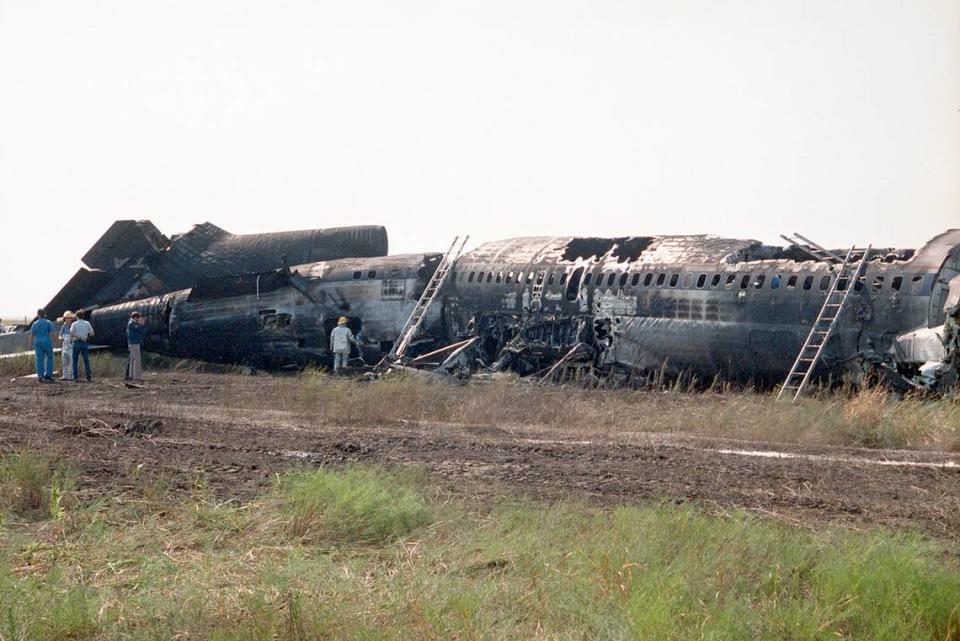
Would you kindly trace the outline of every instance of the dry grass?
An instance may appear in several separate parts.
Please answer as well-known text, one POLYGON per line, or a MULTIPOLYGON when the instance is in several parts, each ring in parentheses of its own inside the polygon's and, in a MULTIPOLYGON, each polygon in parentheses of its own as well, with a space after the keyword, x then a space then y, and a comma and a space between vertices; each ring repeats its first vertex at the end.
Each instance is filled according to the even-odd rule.
MULTIPOLYGON (((227 372, 177 383, 175 396, 167 395, 161 385, 154 393, 133 398, 126 409, 138 413, 174 418, 283 422, 292 419, 301 424, 321 426, 443 424, 540 431, 545 436, 588 438, 604 435, 628 436, 633 433, 670 433, 747 440, 821 445, 960 451, 960 405, 957 398, 896 400, 881 389, 819 391, 795 404, 776 401, 774 393, 726 388, 694 393, 677 388, 663 390, 589 389, 574 386, 540 385, 512 376, 458 386, 412 376, 396 376, 368 382, 311 371, 292 376, 243 376, 227 372), (189 389, 196 383, 203 391, 189 389)), ((122 356, 103 353, 96 355, 93 366, 95 378, 121 377, 125 361, 122 356)), ((146 370, 198 370, 193 362, 154 358, 146 370)), ((66 399, 50 398, 48 404, 69 403, 66 399)))
POLYGON ((298 413, 317 425, 424 423, 451 423, 503 428, 520 427, 579 434, 586 437, 600 433, 664 432, 750 440, 887 448, 906 447, 952 451, 960 450, 960 406, 955 399, 917 399, 893 400, 884 390, 868 389, 855 393, 821 393, 796 404, 776 402, 774 394, 749 390, 709 392, 614 390, 535 385, 511 376, 491 382, 455 386, 404 376, 366 383, 309 372, 300 377, 275 379, 269 383, 269 393, 249 394, 249 379, 226 377, 215 393, 219 403, 239 415, 252 410, 273 410, 298 413))

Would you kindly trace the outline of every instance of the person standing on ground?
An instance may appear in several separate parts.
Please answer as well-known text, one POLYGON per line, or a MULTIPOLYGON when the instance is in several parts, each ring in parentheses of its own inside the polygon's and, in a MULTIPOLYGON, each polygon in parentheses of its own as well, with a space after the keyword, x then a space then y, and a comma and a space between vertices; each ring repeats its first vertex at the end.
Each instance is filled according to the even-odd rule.
POLYGON ((360 345, 347 325, 349 320, 345 317, 339 317, 338 324, 332 331, 330 337, 330 346, 334 356, 334 374, 337 374, 343 368, 348 366, 351 345, 356 345, 359 350, 360 345))
POLYGON ((88 339, 94 334, 92 326, 84 317, 84 313, 81 309, 76 312, 76 319, 71 326, 70 331, 70 335, 73 342, 73 377, 75 382, 79 382, 79 362, 82 356, 87 382, 91 382, 92 374, 90 364, 88 339))
POLYGON ((37 318, 32 325, 30 331, 29 344, 35 351, 37 378, 38 382, 53 381, 54 356, 53 351, 53 341, 57 331, 55 325, 46 318, 46 313, 44 309, 38 309, 37 318))
POLYGON ((142 360, 141 347, 143 340, 143 323, 141 315, 138 311, 133 311, 127 325, 126 332, 129 354, 125 380, 135 380, 137 381, 142 379, 142 360))
POLYGON ((73 380, 73 360, 72 356, 73 352, 72 343, 72 339, 70 335, 70 328, 75 318, 73 312, 68 310, 64 314, 60 331, 61 349, 62 375, 62 380, 73 380))

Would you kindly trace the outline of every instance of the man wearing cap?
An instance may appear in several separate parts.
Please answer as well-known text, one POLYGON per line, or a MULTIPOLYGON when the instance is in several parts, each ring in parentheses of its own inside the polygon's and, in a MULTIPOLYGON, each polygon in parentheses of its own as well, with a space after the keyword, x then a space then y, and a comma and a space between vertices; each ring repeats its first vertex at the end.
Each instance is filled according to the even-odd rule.
POLYGON ((142 374, 141 346, 143 341, 143 324, 139 311, 133 311, 127 325, 126 332, 129 354, 125 380, 141 380, 142 374))
POLYGON ((73 312, 68 310, 64 314, 62 318, 60 333, 61 347, 62 375, 63 380, 73 380, 72 356, 73 352, 73 343, 70 334, 70 328, 75 318, 73 312))
POLYGON ((360 349, 359 343, 347 325, 349 320, 345 317, 339 317, 338 324, 332 331, 330 337, 330 346, 334 356, 334 374, 339 373, 340 369, 348 366, 351 345, 355 345, 360 349))
POLYGON ((57 331, 55 325, 46 318, 46 313, 44 309, 38 309, 37 318, 31 326, 29 341, 29 346, 35 350, 37 381, 41 382, 53 380, 54 357, 53 352, 53 341, 57 331))

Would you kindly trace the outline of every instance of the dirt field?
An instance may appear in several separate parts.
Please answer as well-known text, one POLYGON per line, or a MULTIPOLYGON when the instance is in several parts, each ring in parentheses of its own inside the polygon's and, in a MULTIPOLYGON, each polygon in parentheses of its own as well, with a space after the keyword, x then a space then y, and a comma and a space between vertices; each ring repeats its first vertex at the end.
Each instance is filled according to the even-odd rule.
POLYGON ((302 410, 256 409, 255 398, 277 398, 299 384, 297 378, 162 372, 151 374, 143 389, 129 389, 114 381, 100 380, 90 385, 65 383, 41 385, 27 378, 0 382, 0 452, 34 450, 55 454, 76 472, 78 496, 89 500, 142 485, 156 478, 170 479, 170 491, 187 490, 199 483, 212 488, 220 498, 242 500, 271 485, 275 474, 295 466, 357 462, 421 466, 445 490, 457 495, 481 498, 520 493, 535 498, 577 497, 609 504, 667 500, 721 508, 740 507, 812 527, 827 521, 854 527, 870 524, 920 530, 939 539, 954 539, 960 532, 960 456, 941 452, 805 446, 648 432, 633 424, 592 433, 560 424, 516 427, 420 422, 328 426, 302 410))

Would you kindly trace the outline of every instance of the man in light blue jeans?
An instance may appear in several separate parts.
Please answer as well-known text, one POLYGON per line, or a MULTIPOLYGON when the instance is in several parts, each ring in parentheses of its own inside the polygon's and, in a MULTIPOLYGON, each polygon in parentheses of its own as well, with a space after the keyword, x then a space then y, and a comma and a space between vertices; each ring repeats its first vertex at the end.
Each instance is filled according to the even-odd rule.
POLYGON ((53 340, 56 333, 56 328, 53 323, 46 318, 46 311, 40 308, 37 312, 37 320, 31 325, 29 342, 35 351, 37 378, 38 382, 52 381, 54 361, 53 350, 53 340))

